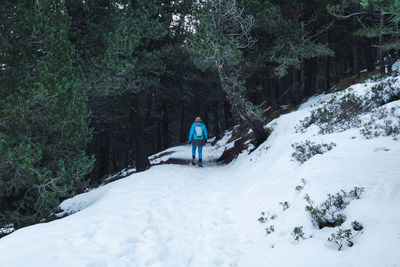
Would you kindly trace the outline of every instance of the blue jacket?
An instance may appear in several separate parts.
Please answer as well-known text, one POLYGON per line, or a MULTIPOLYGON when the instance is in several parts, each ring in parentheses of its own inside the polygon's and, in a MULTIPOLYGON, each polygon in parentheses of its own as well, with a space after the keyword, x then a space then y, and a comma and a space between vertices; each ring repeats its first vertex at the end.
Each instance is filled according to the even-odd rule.
POLYGON ((189 135, 189 142, 191 142, 193 138, 194 139, 199 140, 199 139, 203 139, 207 140, 208 138, 208 133, 206 128, 204 124, 205 123, 199 122, 194 122, 191 127, 189 135), (195 130, 196 126, 201 126, 203 131, 203 135, 201 137, 197 137, 195 130))

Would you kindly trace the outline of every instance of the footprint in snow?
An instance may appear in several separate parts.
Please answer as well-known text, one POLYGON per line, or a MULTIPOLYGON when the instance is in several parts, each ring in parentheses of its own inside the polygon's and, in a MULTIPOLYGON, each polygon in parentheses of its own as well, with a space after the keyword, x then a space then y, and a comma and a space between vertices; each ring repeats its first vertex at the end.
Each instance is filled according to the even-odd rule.
POLYGON ((389 151, 389 149, 384 147, 378 147, 374 149, 374 152, 385 151, 389 151))

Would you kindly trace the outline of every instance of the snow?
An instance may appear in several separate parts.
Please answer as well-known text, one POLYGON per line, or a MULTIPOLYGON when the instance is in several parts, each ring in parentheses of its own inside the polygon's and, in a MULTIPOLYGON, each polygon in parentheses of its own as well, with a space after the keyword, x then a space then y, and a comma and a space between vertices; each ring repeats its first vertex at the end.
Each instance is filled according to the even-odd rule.
MULTIPOLYGON (((367 139, 355 128, 324 135, 319 134, 318 127, 309 127, 304 133, 296 132, 295 126, 316 108, 333 97, 342 95, 346 92, 314 96, 296 111, 284 115, 267 124, 273 131, 267 141, 250 154, 244 152, 231 164, 222 167, 214 162, 228 145, 233 132, 226 132, 225 136, 214 146, 207 144, 203 150, 205 168, 194 168, 187 165, 159 165, 148 170, 111 183, 64 201, 60 206, 65 212, 73 214, 65 218, 20 229, 0 240, 0 266, 327 266, 400 266, 399 254, 400 242, 400 165, 398 160, 400 153, 400 143, 390 136, 367 139), (350 223, 357 219, 364 227, 363 233, 354 239, 354 247, 345 247, 340 251, 326 239, 339 228, 316 228, 305 208, 304 197, 307 193, 316 204, 322 203, 329 193, 334 194, 342 189, 348 191, 355 187, 365 187, 365 192, 360 199, 352 201, 343 212, 347 218, 341 229, 351 228, 350 223), (319 143, 336 143, 335 147, 326 153, 314 156, 302 164, 292 159, 291 155, 294 151, 291 144, 307 140, 319 143), (291 233, 296 226, 303 226, 303 232, 314 237, 298 242, 294 240, 291 233), (261 212, 276 218, 264 224, 258 222, 261 212), (296 192, 295 187, 302 184, 303 178, 307 181, 302 192, 296 192), (274 225, 275 231, 266 236, 265 228, 274 225), (284 212, 279 202, 289 202, 289 208, 284 212)), ((191 148, 187 145, 171 148, 149 158, 154 164, 170 158, 190 159, 191 148)), ((365 85, 354 85, 351 90, 359 94, 367 94, 374 82, 365 85)), ((399 107, 398 101, 387 104, 387 108, 399 107)))

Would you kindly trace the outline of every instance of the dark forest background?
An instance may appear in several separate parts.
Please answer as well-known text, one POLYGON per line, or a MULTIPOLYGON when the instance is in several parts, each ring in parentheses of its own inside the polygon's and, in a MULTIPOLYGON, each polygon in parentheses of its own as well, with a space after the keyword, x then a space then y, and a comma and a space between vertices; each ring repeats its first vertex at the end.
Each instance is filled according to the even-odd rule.
POLYGON ((0 226, 11 223, 17 228, 50 216, 60 201, 81 191, 90 184, 95 185, 105 176, 128 167, 136 167, 139 172, 149 167, 148 156, 171 146, 187 142, 189 127, 196 116, 201 116, 212 136, 218 136, 233 125, 244 123, 256 133, 256 143, 261 143, 265 135, 260 127, 275 111, 296 106, 309 96, 351 84, 365 78, 365 72, 383 75, 391 74, 391 67, 398 58, 399 44, 399 2, 378 0, 365 1, 285 0, 236 0, 201 1, 183 0, 178 1, 156 0, 70 0, 60 1, 41 0, 7 1, 0 6, 0 211, 0 226))

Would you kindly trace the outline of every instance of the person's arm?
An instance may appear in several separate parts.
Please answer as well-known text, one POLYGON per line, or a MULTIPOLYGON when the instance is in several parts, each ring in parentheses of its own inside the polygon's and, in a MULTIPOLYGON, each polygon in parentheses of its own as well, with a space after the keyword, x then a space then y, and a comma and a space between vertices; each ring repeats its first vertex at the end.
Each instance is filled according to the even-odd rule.
POLYGON ((189 143, 191 143, 193 134, 194 132, 194 124, 192 124, 189 135, 189 143))
POLYGON ((208 138, 208 134, 205 124, 203 124, 203 128, 205 140, 209 139, 208 138))

